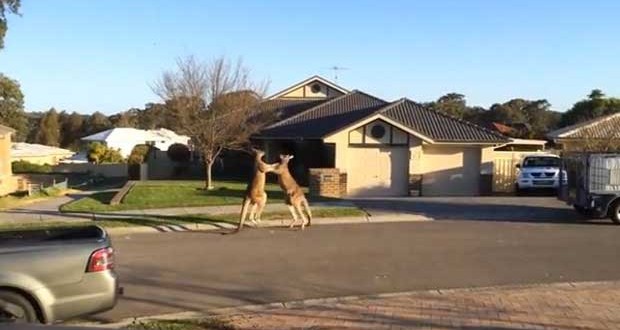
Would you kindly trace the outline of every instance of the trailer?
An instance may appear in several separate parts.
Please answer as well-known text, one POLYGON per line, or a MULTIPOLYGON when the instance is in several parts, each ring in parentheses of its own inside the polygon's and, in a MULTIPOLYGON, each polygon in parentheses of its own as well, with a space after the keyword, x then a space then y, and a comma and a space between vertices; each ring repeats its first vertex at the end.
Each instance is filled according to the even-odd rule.
POLYGON ((567 180, 561 180, 558 197, 573 207, 580 213, 601 218, 608 217, 616 224, 620 224, 620 154, 616 153, 603 154, 599 153, 578 153, 580 154, 563 155, 562 160, 562 171, 567 176, 567 180))

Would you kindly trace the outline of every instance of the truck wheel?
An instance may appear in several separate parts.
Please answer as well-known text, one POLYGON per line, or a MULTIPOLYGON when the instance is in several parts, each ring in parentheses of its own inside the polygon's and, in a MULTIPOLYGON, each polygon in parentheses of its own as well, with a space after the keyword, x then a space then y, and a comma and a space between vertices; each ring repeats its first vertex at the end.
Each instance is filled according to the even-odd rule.
POLYGON ((9 322, 24 323, 39 323, 35 309, 29 301, 21 295, 10 291, 0 290, 0 321, 8 320, 9 322))
POLYGON ((615 201, 611 206, 609 212, 610 212, 609 216, 612 221, 616 224, 619 224, 620 226, 620 201, 615 201))

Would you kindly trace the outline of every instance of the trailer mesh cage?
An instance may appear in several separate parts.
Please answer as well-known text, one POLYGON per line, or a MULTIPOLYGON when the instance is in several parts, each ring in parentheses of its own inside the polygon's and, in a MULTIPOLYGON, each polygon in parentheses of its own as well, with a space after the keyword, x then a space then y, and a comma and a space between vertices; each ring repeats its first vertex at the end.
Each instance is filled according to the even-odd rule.
POLYGON ((620 155, 616 154, 594 154, 589 157, 588 161, 590 170, 589 177, 589 189, 592 193, 596 191, 603 192, 620 191, 620 155))

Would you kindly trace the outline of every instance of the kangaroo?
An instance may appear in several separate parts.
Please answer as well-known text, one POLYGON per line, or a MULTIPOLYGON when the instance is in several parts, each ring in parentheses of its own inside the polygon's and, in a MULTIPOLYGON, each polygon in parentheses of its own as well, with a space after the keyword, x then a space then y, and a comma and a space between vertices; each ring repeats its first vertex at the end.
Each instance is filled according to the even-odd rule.
POLYGON ((307 225, 311 226, 312 214, 308 202, 302 189, 297 183, 291 174, 288 168, 288 162, 295 156, 289 155, 280 155, 280 163, 276 164, 274 172, 278 175, 278 182, 285 194, 285 201, 289 209, 293 219, 288 227, 293 228, 298 219, 298 214, 302 221, 301 227, 302 231, 306 225, 306 218, 302 209, 302 205, 307 215, 307 225))
POLYGON ((254 224, 258 224, 261 220, 261 216, 264 208, 267 202, 267 195, 265 191, 266 173, 275 171, 275 164, 266 164, 262 159, 265 153, 263 150, 252 149, 255 155, 255 163, 253 176, 247 187, 246 193, 243 202, 241 212, 241 216, 237 231, 242 229, 249 211, 249 218, 254 224))

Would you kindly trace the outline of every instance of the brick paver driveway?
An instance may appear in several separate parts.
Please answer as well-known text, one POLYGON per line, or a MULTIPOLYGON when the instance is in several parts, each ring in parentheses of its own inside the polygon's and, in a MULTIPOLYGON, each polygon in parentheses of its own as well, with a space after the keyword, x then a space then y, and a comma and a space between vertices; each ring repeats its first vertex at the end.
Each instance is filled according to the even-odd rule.
POLYGON ((440 290, 399 294, 380 295, 372 297, 309 302, 293 304, 286 307, 275 307, 224 317, 239 329, 505 329, 620 329, 620 282, 600 282, 596 283, 572 283, 522 287, 440 290))
MULTIPOLYGON (((354 203, 368 211, 372 215, 379 215, 396 212, 422 215, 437 220, 462 220, 523 222, 536 223, 584 223, 591 220, 586 219, 564 203, 553 196, 533 196, 531 197, 407 197, 364 198, 352 199, 354 203)), ((599 222, 610 222, 604 219, 599 222)))

